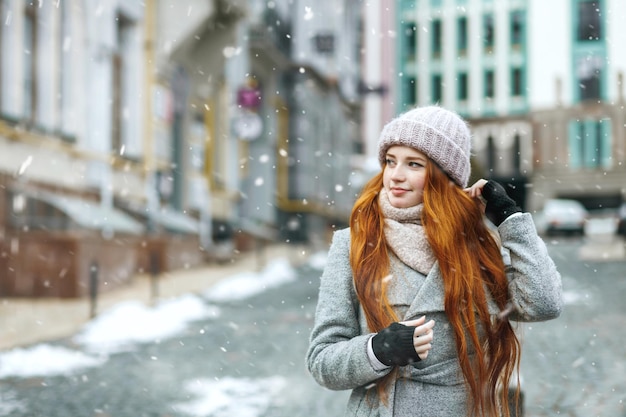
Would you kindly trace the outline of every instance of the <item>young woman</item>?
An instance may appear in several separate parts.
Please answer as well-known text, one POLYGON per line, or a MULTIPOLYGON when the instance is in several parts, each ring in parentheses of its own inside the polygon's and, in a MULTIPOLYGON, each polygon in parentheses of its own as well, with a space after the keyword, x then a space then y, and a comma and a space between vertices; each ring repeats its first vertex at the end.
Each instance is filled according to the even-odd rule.
POLYGON ((521 211, 500 185, 492 181, 480 180, 466 189, 470 173, 470 133, 467 125, 457 114, 436 106, 413 109, 393 120, 384 127, 379 140, 379 159, 383 169, 364 188, 352 211, 349 228, 335 232, 321 280, 317 309, 306 359, 308 369, 319 384, 333 390, 352 390, 346 416, 508 416, 507 391, 520 360, 520 345, 510 321, 538 321, 557 318, 562 308, 561 279, 529 215, 521 211), (485 222, 485 213, 498 229, 485 222))

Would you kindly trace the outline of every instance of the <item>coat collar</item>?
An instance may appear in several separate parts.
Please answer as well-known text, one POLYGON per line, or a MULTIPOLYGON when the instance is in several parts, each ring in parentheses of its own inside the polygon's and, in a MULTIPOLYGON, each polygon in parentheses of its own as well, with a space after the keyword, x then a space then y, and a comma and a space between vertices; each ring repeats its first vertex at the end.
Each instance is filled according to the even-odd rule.
MULTIPOLYGON (((442 275, 439 266, 438 260, 433 266, 407 311, 403 320, 409 320, 425 314, 436 312, 441 312, 445 311, 445 292, 442 275)), ((499 314, 500 311, 490 295, 486 287, 485 289, 488 302, 488 309, 491 314, 499 314)))
POLYGON ((441 273, 439 267, 439 263, 435 262, 418 292, 416 296, 413 300, 404 318, 406 320, 414 318, 418 315, 422 315, 425 313, 444 311, 444 297, 445 293, 441 273))

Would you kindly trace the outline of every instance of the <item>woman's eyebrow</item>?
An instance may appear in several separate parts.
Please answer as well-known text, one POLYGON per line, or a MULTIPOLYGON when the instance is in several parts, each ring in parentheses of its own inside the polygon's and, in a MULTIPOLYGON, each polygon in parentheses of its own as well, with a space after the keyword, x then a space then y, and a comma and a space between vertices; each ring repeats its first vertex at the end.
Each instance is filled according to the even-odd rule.
MULTIPOLYGON (((427 158, 423 156, 419 155, 415 156, 408 156, 403 159, 405 159, 409 161, 413 161, 426 162, 427 160, 427 158)), ((386 157, 392 157, 390 158, 398 159, 397 156, 392 153, 386 153, 386 157)))
POLYGON ((416 162, 420 163, 425 164, 427 160, 428 159, 422 156, 408 156, 404 159, 409 162, 416 162))
POLYGON ((422 161, 426 161, 426 158, 422 156, 409 156, 405 159, 410 160, 415 160, 422 161))

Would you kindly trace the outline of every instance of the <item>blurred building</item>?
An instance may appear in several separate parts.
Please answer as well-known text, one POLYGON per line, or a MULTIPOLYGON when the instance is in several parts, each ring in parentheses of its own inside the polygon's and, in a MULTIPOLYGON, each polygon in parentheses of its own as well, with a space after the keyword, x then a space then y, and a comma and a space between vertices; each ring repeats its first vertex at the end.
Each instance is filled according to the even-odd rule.
POLYGON ((218 229, 232 234, 239 249, 249 248, 261 241, 279 239, 288 241, 325 240, 329 227, 346 221, 352 204, 350 156, 359 142, 359 114, 358 97, 361 4, 357 0, 311 2, 288 0, 266 1, 252 0, 247 2, 220 2, 228 16, 241 15, 237 23, 224 29, 220 20, 202 25, 202 30, 190 32, 180 45, 173 45, 169 61, 189 77, 191 120, 198 132, 205 137, 204 148, 199 154, 209 183, 214 232, 218 229))
POLYGON ((77 297, 116 287, 128 281, 139 271, 158 271, 194 266, 204 261, 202 216, 191 215, 191 207, 181 202, 170 172, 180 161, 171 131, 174 120, 170 97, 154 73, 154 26, 157 13, 155 2, 78 0, 52 1, 8 0, 1 2, 0 59, 0 295, 77 297))
MULTIPOLYGON (((184 136, 186 147, 194 155, 185 162, 199 170, 193 190, 188 195, 188 205, 206 185, 208 190, 214 242, 233 238, 237 249, 248 249, 263 241, 279 239, 288 241, 325 240, 328 227, 346 222, 352 203, 350 156, 359 142, 359 105, 361 5, 357 0, 309 2, 295 0, 251 1, 217 1, 218 13, 199 20, 199 24, 182 30, 178 19, 167 10, 172 7, 163 2, 159 34, 167 48, 157 53, 161 78, 185 92, 180 94, 182 130, 191 133, 184 136)), ((194 8, 190 14, 199 18, 194 8)))
POLYGON ((387 56, 386 65, 394 68, 393 86, 396 114, 414 105, 437 103, 455 110, 470 120, 474 136, 475 172, 480 176, 490 177, 509 184, 509 190, 530 210, 540 208, 548 197, 568 197, 580 200, 591 209, 617 206, 626 196, 626 148, 623 74, 626 69, 626 53, 620 45, 626 34, 622 21, 626 15, 626 3, 618 0, 553 0, 549 6, 538 0, 403 0, 395 3, 395 31, 387 36, 395 38, 393 56, 387 56))
POLYGON ((159 272, 164 270, 192 267, 212 258, 232 255, 234 250, 247 250, 260 241, 325 239, 328 228, 346 221, 353 199, 350 157, 359 142, 359 105, 361 4, 356 0, 329 2, 238 0, 125 1, 77 0, 52 1, 0 0, 2 24, 0 39, 0 295, 81 296, 122 285, 138 271, 159 272))

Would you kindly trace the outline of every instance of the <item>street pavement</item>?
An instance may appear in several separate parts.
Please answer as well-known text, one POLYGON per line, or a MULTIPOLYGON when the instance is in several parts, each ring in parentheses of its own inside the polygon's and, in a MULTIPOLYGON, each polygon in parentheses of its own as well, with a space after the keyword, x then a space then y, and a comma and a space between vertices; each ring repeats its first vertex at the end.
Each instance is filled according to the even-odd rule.
MULTIPOLYGON (((317 385, 308 374, 303 363, 314 314, 321 270, 304 261, 310 253, 306 249, 289 247, 274 247, 267 250, 267 261, 286 256, 297 272, 294 280, 250 297, 220 300, 206 299, 206 303, 219 307, 219 315, 190 323, 187 328, 170 338, 162 338, 134 345, 131 349, 107 354, 104 364, 61 374, 37 376, 11 376, 0 379, 0 416, 23 417, 113 416, 118 417, 228 416, 257 417, 329 416, 342 414, 348 394, 332 392, 317 385)), ((257 264, 254 258, 238 259, 239 267, 222 269, 218 275, 226 281, 237 271, 255 270, 257 264)), ((69 335, 45 344, 79 353, 86 350, 69 335)), ((195 285, 178 284, 175 292, 190 291, 195 285)), ((206 279, 198 287, 198 295, 207 290, 206 279)), ((202 278, 208 271, 197 271, 202 278)), ((217 281, 212 287, 218 287, 221 281, 217 281)))
MULTIPOLYGON (((311 249, 286 246, 268 247, 263 260, 286 256, 297 269, 294 280, 247 298, 205 302, 219 307, 220 316, 195 321, 174 337, 137 344, 133 349, 108 355, 106 364, 62 375, 0 378, 0 416, 23 417, 179 417, 192 416, 217 417, 234 416, 249 417, 342 416, 349 393, 329 391, 316 385, 304 367, 304 357, 313 320, 321 271, 307 262, 311 249), (17 404, 3 414, 2 403, 17 404)), ((626 358, 624 354, 626 313, 623 297, 626 292, 626 259, 623 255, 623 241, 606 238, 556 238, 546 239, 548 248, 562 275, 566 305, 561 318, 544 323, 522 323, 519 328, 523 343, 522 386, 525 395, 524 416, 626 416, 626 358)), ((258 270, 261 264, 256 254, 245 254, 230 264, 177 273, 162 279, 159 290, 163 298, 193 292, 201 293, 211 286, 218 286, 223 279, 243 271, 258 270)), ((54 346, 80 348, 71 336, 88 320, 88 303, 76 303, 57 314, 80 314, 72 329, 65 328, 49 339, 54 346)), ((137 280, 137 288, 122 297, 122 290, 101 300, 100 310, 133 296, 150 303, 149 279, 137 280)), ((46 322, 31 310, 30 315, 43 323, 25 321, 31 329, 40 329, 46 322)))
POLYGON ((626 324, 626 258, 624 254, 625 241, 614 236, 588 236, 583 239, 553 238, 547 239, 548 248, 563 278, 565 307, 559 319, 540 323, 525 323, 520 326, 523 346, 522 363, 522 376, 525 395, 526 416, 538 417, 543 416, 626 416, 626 334, 623 330, 626 324))

